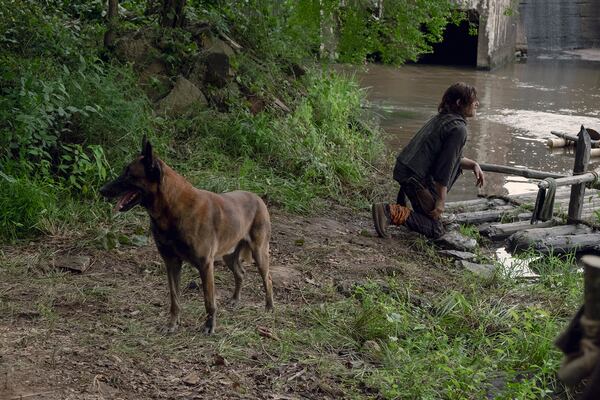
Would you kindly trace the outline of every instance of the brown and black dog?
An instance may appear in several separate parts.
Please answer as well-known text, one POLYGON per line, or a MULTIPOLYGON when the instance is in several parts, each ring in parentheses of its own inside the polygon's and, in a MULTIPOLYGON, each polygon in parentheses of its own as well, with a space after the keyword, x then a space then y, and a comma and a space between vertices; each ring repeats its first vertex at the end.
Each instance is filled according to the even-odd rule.
POLYGON ((179 323, 180 274, 183 260, 198 268, 202 282, 207 317, 204 327, 205 334, 212 334, 216 325, 216 309, 214 275, 214 259, 221 257, 234 274, 235 286, 231 303, 239 303, 244 274, 242 259, 249 251, 256 262, 263 281, 266 298, 266 309, 271 310, 273 306, 272 283, 269 270, 269 243, 271 230, 270 217, 265 203, 256 194, 240 191, 218 194, 194 188, 189 182, 153 154, 152 147, 144 136, 141 154, 126 167, 120 176, 100 189, 100 193, 107 198, 120 197, 114 209, 124 213, 139 204, 146 209, 150 217, 152 233, 157 247, 166 265, 170 295, 170 315, 166 332, 174 332, 179 323))

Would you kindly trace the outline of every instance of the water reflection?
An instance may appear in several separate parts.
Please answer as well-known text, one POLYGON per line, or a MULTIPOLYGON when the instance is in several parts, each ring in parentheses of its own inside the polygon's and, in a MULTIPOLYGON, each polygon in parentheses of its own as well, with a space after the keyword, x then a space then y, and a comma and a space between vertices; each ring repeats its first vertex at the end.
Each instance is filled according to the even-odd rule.
MULTIPOLYGON (((576 134, 582 124, 600 131, 600 111, 598 107, 600 92, 600 63, 573 59, 571 54, 566 59, 552 58, 545 55, 542 59, 531 57, 527 63, 516 63, 491 72, 452 67, 420 65, 408 65, 398 68, 375 65, 369 66, 367 72, 359 72, 358 76, 362 86, 369 88, 368 96, 377 113, 381 116, 381 125, 388 134, 388 145, 395 151, 401 149, 429 117, 434 114, 444 90, 453 82, 462 81, 475 85, 479 91, 480 105, 477 117, 469 120, 469 140, 465 149, 465 156, 484 162, 518 166, 569 174, 573 166, 572 151, 550 151, 545 143, 552 129, 576 134)), ((512 194, 536 190, 536 185, 527 180, 489 173, 485 193, 512 194)), ((450 200, 474 198, 478 193, 469 174, 465 179, 459 179, 449 196, 450 200)), ((600 168, 600 159, 592 159, 590 168, 600 168)))

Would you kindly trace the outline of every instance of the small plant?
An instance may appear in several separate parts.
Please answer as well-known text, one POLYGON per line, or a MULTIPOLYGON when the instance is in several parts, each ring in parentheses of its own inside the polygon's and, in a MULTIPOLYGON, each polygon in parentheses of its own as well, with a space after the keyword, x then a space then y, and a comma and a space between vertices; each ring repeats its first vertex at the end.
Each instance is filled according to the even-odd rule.
POLYGON ((475 225, 465 225, 461 224, 459 230, 460 233, 464 236, 469 237, 475 239, 478 243, 481 239, 481 236, 478 229, 475 225))
POLYGON ((39 224, 42 218, 52 213, 56 206, 55 201, 55 192, 52 187, 42 182, 38 182, 32 181, 25 177, 16 177, 10 176, 0 171, 0 209, 2 212, 0 215, 0 237, 4 239, 12 241, 18 238, 34 235, 39 232, 39 224))

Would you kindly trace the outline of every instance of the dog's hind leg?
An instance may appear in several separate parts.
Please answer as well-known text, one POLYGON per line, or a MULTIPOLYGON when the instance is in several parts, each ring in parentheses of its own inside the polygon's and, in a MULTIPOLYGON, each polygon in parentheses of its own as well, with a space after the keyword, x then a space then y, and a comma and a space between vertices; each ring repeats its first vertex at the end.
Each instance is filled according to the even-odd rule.
POLYGON ((268 241, 261 243, 254 243, 254 247, 252 249, 252 253, 260 274, 262 278, 265 291, 266 310, 271 311, 273 308, 273 302, 272 281, 269 269, 269 245, 268 241))
POLYGON ((198 268, 201 277, 203 289, 205 307, 207 314, 206 320, 203 332, 208 335, 212 334, 216 326, 216 303, 215 296, 214 273, 214 260, 210 258, 194 265, 198 268))
POLYGON ((234 276, 235 286, 233 294, 230 300, 229 304, 234 307, 238 305, 241 297, 241 290, 245 273, 245 271, 241 263, 241 257, 240 252, 247 248, 247 244, 245 241, 241 241, 238 245, 233 253, 228 255, 223 256, 223 260, 232 272, 234 276))
POLYGON ((180 306, 179 302, 180 294, 180 280, 182 263, 181 259, 174 257, 162 256, 165 262, 170 296, 170 315, 168 323, 165 329, 166 333, 171 333, 175 332, 180 322, 180 306))

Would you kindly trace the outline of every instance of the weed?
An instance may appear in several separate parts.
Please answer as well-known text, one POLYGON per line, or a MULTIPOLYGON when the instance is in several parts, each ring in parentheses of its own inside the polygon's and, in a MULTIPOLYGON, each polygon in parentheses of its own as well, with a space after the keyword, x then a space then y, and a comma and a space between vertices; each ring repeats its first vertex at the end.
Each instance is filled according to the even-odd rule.
POLYGON ((460 233, 464 236, 469 237, 474 239, 478 242, 480 242, 481 238, 481 236, 477 227, 473 225, 465 225, 461 224, 459 230, 460 233))
POLYGON ((10 176, 0 171, 0 208, 3 212, 0 216, 0 238, 11 240, 29 235, 39 230, 42 219, 52 213, 56 209, 55 196, 55 190, 49 185, 41 181, 33 181, 27 177, 16 177, 10 176))

